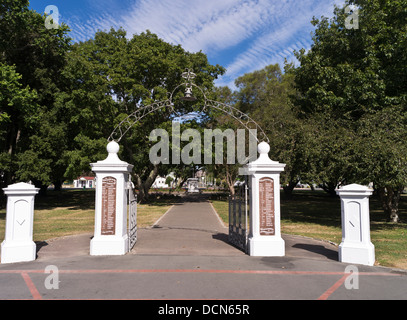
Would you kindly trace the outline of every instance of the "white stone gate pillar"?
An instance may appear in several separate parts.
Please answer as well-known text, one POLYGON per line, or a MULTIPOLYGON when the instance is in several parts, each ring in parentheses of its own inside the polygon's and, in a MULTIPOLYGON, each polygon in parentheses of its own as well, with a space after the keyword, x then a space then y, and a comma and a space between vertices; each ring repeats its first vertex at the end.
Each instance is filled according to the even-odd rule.
POLYGON ((5 238, 1 245, 1 263, 10 263, 28 261, 33 261, 36 257, 36 246, 33 240, 34 201, 34 197, 38 193, 39 189, 30 184, 24 183, 16 183, 3 189, 7 197, 6 229, 5 238))
POLYGON ((370 237, 369 201, 369 197, 372 193, 372 190, 364 186, 356 184, 351 184, 336 190, 341 199, 342 240, 341 244, 339 246, 339 262, 360 264, 373 266, 375 261, 375 253, 374 246, 371 242, 370 237))
POLYGON ((247 165, 251 188, 250 197, 250 230, 248 242, 249 256, 285 256, 285 241, 281 238, 280 215, 280 173, 284 170, 285 164, 273 161, 267 156, 270 149, 269 145, 265 142, 261 142, 258 146, 259 158, 247 165))
POLYGON ((119 150, 119 146, 115 141, 111 141, 107 146, 108 156, 105 160, 91 164, 92 171, 96 173, 95 232, 90 244, 90 255, 123 255, 128 252, 127 217, 127 198, 126 191, 129 174, 134 166, 119 159, 117 154, 119 150))

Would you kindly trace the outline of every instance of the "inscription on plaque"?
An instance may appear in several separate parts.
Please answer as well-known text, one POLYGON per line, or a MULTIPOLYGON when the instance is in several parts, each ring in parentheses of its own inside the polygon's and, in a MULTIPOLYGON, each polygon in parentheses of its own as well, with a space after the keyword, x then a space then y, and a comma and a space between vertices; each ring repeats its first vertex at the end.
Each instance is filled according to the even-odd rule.
POLYGON ((102 181, 102 204, 101 235, 115 235, 116 201, 116 179, 112 177, 105 177, 102 181))
POLYGON ((275 235, 275 217, 274 194, 274 180, 268 177, 259 179, 259 199, 260 221, 260 235, 275 235))

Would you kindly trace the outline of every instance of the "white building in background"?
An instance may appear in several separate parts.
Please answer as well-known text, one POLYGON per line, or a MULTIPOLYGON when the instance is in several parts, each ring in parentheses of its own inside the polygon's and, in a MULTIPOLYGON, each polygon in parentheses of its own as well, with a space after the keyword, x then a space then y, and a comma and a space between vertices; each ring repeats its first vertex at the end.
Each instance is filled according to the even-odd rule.
MULTIPOLYGON (((172 172, 167 175, 163 177, 161 176, 157 176, 154 182, 151 187, 152 188, 171 188, 176 186, 176 179, 175 174, 172 172), (166 182, 168 177, 172 177, 172 181, 168 184, 166 182)), ((205 171, 203 170, 199 170, 194 173, 194 178, 187 178, 195 185, 196 183, 196 188, 200 188, 203 189, 206 187, 207 183, 207 176, 205 171)), ((188 188, 188 181, 185 181, 183 186, 181 187, 188 188)))
POLYGON ((154 182, 151 187, 154 188, 167 188, 169 187, 168 184, 165 183, 166 179, 166 177, 157 176, 154 182))
POLYGON ((172 184, 175 183, 175 177, 173 173, 171 173, 165 176, 166 177, 157 176, 154 182, 151 187, 152 188, 168 188, 172 187, 172 184), (170 177, 173 179, 169 185, 165 183, 168 177, 170 177))
POLYGON ((82 177, 78 177, 76 181, 75 179, 73 182, 74 184, 74 188, 95 188, 95 177, 85 176, 80 176, 82 177))

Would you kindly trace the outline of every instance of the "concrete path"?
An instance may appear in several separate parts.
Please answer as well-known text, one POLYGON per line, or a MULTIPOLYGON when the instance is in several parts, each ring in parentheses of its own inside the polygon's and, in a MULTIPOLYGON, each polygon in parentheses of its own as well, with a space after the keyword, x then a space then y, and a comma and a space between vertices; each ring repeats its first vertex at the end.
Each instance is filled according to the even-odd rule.
POLYGON ((245 253, 232 246, 228 242, 228 229, 222 222, 210 203, 203 197, 196 195, 184 199, 182 203, 177 204, 170 208, 164 216, 150 229, 142 229, 138 231, 138 241, 131 253, 134 254, 144 254, 155 255, 159 254, 174 255, 197 255, 230 256, 241 256, 245 253))
MULTIPOLYGON (((407 299, 407 271, 381 267, 353 266, 338 262, 337 247, 328 243, 302 237, 283 235, 286 245, 286 257, 251 257, 227 243, 227 230, 220 221, 209 203, 199 197, 185 198, 183 202, 171 208, 153 228, 139 230, 137 245, 129 254, 122 256, 89 256, 91 234, 67 237, 47 241, 39 248, 37 260, 32 262, 9 264, 0 264, 0 299, 158 299, 157 303, 149 304, 144 301, 139 305, 148 314, 157 315, 162 305, 188 305, 188 302, 161 302, 160 299, 197 299, 201 300, 214 299, 245 300, 251 307, 251 314, 261 314, 269 308, 269 304, 251 305, 249 300, 294 299, 319 300, 334 299, 407 299), (58 289, 47 288, 50 274, 44 272, 48 265, 54 265, 58 270, 58 289)), ((195 303, 193 312, 195 316, 203 315, 203 303, 195 303)))

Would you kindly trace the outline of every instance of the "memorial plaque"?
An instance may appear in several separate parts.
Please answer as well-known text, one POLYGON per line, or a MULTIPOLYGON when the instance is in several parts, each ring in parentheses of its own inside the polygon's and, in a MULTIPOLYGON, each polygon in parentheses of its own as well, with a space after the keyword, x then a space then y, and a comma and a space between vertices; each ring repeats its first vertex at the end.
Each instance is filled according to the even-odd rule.
POLYGON ((102 199, 101 234, 104 235, 115 235, 116 201, 116 179, 112 177, 105 177, 102 181, 102 199))
POLYGON ((260 225, 260 235, 268 236, 271 235, 275 235, 275 215, 274 192, 274 179, 265 177, 259 180, 259 203, 260 225))

